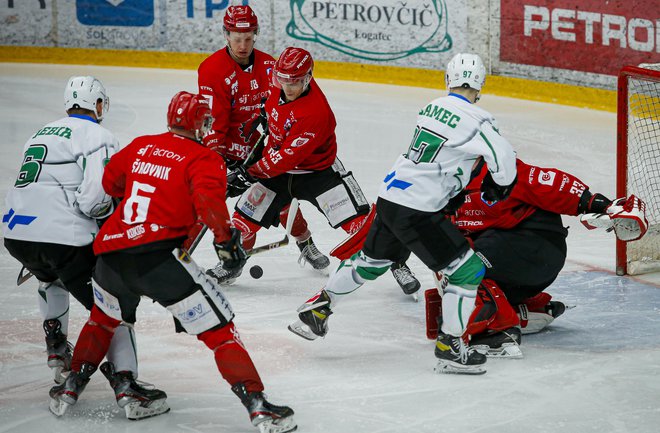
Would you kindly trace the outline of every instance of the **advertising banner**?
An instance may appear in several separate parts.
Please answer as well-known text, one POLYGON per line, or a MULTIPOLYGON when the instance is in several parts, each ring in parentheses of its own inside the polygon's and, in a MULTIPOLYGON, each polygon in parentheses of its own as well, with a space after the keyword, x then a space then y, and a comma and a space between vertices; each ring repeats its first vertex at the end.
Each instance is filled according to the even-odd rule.
POLYGON ((500 60, 513 63, 558 68, 616 76, 622 65, 648 62, 660 62, 660 8, 657 0, 501 0, 500 55, 500 60))
POLYGON ((361 0, 337 0, 333 1, 311 0, 288 0, 288 9, 280 8, 276 11, 276 28, 289 37, 277 41, 279 45, 295 45, 304 47, 326 60, 418 66, 429 68, 444 63, 438 59, 448 59, 453 52, 467 47, 467 9, 464 2, 453 0, 384 0, 377 2, 361 0))

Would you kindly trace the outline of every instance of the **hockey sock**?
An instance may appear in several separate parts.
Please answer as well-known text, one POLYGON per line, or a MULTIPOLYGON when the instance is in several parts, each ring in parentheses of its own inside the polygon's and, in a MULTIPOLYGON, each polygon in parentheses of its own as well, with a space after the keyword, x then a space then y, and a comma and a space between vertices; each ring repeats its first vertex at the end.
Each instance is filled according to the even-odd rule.
POLYGON ((353 292, 363 285, 367 281, 374 280, 388 271, 392 263, 390 260, 373 259, 365 255, 361 251, 353 255, 350 259, 342 261, 339 266, 332 274, 326 284, 325 290, 330 296, 333 305, 335 305, 339 296, 348 294, 353 292))
POLYGON ((132 324, 122 323, 116 328, 106 355, 108 360, 114 364, 116 371, 132 371, 134 379, 138 379, 138 372, 135 334, 132 324))
POLYGON ((64 289, 59 280, 51 283, 39 282, 38 294, 39 298, 39 307, 43 320, 58 319, 61 326, 60 330, 64 335, 68 335, 69 303, 69 293, 64 289))
POLYGON ((341 227, 344 231, 350 235, 358 231, 363 227, 365 222, 368 219, 369 215, 360 215, 342 224, 341 227))
POLYGON ((485 273, 485 268, 483 263, 479 257, 470 249, 468 252, 454 261, 444 270, 444 274, 447 275, 447 285, 443 288, 442 305, 443 320, 441 328, 443 333, 458 337, 462 335, 467 327, 470 316, 474 308, 477 289, 485 273))
MULTIPOLYGON (((308 225, 301 212, 298 208, 291 229, 291 235, 295 238, 297 242, 303 242, 307 240, 311 237, 311 233, 309 229, 308 230, 308 225)), ((287 207, 280 212, 280 222, 282 227, 286 227, 289 211, 290 207, 287 207)))
POLYGON ((87 362, 97 366, 101 363, 107 352, 114 334, 115 329, 121 322, 108 316, 94 304, 90 317, 84 326, 78 338, 74 351, 72 363, 72 370, 78 372, 83 362, 87 362))
POLYGON ((232 386, 242 382, 248 392, 261 392, 264 388, 258 373, 234 326, 232 321, 229 324, 218 329, 209 330, 198 335, 197 338, 213 351, 217 367, 223 378, 232 386))
POLYGON ((253 248, 256 242, 256 234, 262 227, 244 218, 237 212, 234 212, 232 219, 232 223, 237 229, 241 231, 242 243, 244 249, 248 250, 253 248))

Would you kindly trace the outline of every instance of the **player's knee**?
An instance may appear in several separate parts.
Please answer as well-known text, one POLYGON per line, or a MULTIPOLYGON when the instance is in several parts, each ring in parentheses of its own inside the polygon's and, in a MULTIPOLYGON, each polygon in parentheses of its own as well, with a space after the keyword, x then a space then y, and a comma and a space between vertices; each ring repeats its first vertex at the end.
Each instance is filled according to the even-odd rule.
POLYGON ((471 250, 464 254, 458 261, 450 266, 449 272, 446 271, 449 285, 461 287, 461 288, 472 291, 477 289, 485 274, 485 266, 479 257, 471 250))
POLYGON ((232 344, 236 343, 243 347, 244 347, 239 334, 235 327, 233 322, 229 321, 225 326, 217 327, 213 329, 207 330, 197 335, 198 340, 202 341, 209 348, 214 351, 228 344, 232 344))
POLYGON ((94 305, 92 309, 88 323, 98 326, 114 332, 114 329, 118 327, 122 322, 108 315, 98 306, 94 305))

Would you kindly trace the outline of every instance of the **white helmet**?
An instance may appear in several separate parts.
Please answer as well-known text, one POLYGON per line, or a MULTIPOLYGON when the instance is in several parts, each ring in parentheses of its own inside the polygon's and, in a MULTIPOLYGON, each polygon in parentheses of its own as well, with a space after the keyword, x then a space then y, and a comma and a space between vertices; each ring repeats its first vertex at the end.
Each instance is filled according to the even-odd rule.
POLYGON ((486 70, 481 58, 475 54, 460 53, 455 55, 447 65, 446 74, 446 83, 448 89, 460 87, 466 84, 471 88, 480 91, 485 82, 486 74, 486 70))
POLYGON ((94 112, 98 121, 102 120, 103 116, 109 109, 109 99, 106 95, 106 91, 102 83, 94 77, 90 76, 74 76, 69 79, 64 92, 64 102, 65 110, 67 111, 73 108, 80 108, 89 110, 94 112), (96 109, 98 100, 102 100, 103 108, 100 114, 96 109))

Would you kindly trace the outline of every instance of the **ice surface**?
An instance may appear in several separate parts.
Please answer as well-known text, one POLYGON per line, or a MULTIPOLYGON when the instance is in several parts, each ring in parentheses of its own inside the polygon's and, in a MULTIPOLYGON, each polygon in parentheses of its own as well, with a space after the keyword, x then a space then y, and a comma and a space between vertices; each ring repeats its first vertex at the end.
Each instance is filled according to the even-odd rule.
MULTIPOLYGON (((324 278, 308 268, 299 269, 295 244, 250 259, 264 269, 264 277, 255 281, 247 273, 225 291, 237 313, 236 324, 262 376, 271 401, 293 406, 301 433, 423 433, 506 432, 515 433, 656 432, 660 423, 660 294, 657 275, 634 279, 614 276, 614 242, 611 234, 587 232, 575 218, 564 218, 570 228, 568 264, 549 292, 557 298, 573 306, 544 333, 523 337, 524 360, 489 360, 487 375, 472 377, 434 374, 433 343, 425 339, 423 301, 415 303, 401 292, 390 274, 365 286, 338 306, 327 337, 310 343, 289 333, 285 326, 296 318, 295 309, 324 284, 324 278)), ((155 383, 169 394, 171 413, 137 423, 126 420, 102 374, 96 374, 78 404, 61 420, 48 412, 50 380, 37 304, 35 280, 15 287, 19 264, 0 248, 0 432, 143 432, 253 432, 245 411, 219 375, 207 348, 193 337, 174 333, 170 313, 145 299, 139 309, 137 326, 141 379, 155 383)), ((196 90, 196 72, 121 68, 0 64, 0 196, 14 182, 24 141, 39 127, 64 115, 62 108, 63 88, 68 76, 93 74, 105 83, 112 105, 104 123, 125 144, 135 136, 163 132, 168 101, 177 90, 196 90)), ((558 167, 578 176, 594 189, 613 198, 615 162, 615 114, 491 96, 486 93, 479 104, 496 115, 503 135, 509 138, 525 161, 543 166, 558 167)), ((371 199, 375 198, 380 180, 412 138, 416 112, 441 91, 372 84, 319 80, 337 115, 340 156, 371 199)), ((302 207, 320 249, 326 253, 345 236, 331 229, 315 209, 303 202, 302 207)), ((71 337, 77 336, 87 314, 74 300, 71 313, 71 337)), ((216 262, 208 239, 195 251, 195 259, 207 268, 216 262)), ((433 285, 431 276, 415 258, 409 264, 427 289, 433 285)), ((258 244, 280 238, 282 230, 259 233, 258 244)))

